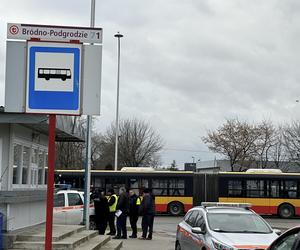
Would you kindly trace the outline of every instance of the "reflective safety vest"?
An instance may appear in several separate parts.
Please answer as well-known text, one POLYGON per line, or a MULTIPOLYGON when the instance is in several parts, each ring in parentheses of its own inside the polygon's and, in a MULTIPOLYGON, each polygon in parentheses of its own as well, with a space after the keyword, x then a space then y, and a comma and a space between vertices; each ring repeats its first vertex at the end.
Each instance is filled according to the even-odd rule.
POLYGON ((117 195, 115 194, 114 194, 110 196, 108 200, 108 203, 110 201, 111 197, 114 197, 115 198, 115 202, 110 206, 109 207, 109 211, 111 212, 115 212, 116 210, 118 199, 117 195))
POLYGON ((137 207, 138 206, 142 204, 141 203, 142 198, 141 197, 137 197, 136 202, 137 207))

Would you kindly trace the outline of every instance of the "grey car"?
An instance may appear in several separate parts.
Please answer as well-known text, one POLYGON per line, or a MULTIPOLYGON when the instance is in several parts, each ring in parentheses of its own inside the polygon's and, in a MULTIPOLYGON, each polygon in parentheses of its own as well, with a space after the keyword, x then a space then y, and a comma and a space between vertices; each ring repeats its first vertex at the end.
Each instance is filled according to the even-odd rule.
POLYGON ((206 203, 201 206, 190 209, 182 221, 177 226, 176 242, 175 246, 176 250, 192 250, 197 249, 206 250, 210 249, 225 250, 254 250, 267 249, 270 244, 278 237, 278 230, 273 230, 267 222, 253 211, 247 206, 243 207, 232 207, 232 203, 228 208, 227 204, 213 203, 206 203))

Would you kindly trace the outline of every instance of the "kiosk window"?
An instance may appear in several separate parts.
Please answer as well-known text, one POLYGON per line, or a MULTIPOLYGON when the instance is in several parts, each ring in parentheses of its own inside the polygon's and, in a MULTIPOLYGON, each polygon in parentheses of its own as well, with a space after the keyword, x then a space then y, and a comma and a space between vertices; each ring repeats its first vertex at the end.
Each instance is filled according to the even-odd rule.
POLYGON ((22 166, 22 157, 21 159, 22 153, 22 146, 18 144, 14 144, 13 169, 13 184, 20 184, 20 177, 22 166))

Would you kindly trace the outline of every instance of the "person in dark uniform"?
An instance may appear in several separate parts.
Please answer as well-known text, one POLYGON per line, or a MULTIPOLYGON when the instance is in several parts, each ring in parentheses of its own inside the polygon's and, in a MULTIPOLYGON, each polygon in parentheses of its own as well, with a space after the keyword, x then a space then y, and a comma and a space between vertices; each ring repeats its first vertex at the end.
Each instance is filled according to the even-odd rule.
POLYGON ((115 221, 115 215, 118 199, 117 195, 115 194, 114 189, 109 189, 107 193, 109 197, 108 200, 109 210, 108 221, 110 230, 108 234, 106 235, 110 235, 114 236, 116 234, 115 221))
POLYGON ((139 215, 139 207, 141 203, 141 199, 135 194, 134 190, 129 190, 129 215, 130 223, 132 230, 132 235, 128 237, 131 238, 137 238, 137 223, 139 215))
POLYGON ((108 219, 109 211, 108 201, 104 194, 104 192, 103 190, 99 190, 96 194, 94 199, 95 213, 95 219, 96 225, 100 235, 104 235, 107 227, 107 223, 108 219))
POLYGON ((112 239, 127 239, 127 233, 126 222, 129 206, 129 200, 128 195, 125 188, 123 187, 121 187, 119 191, 119 196, 118 200, 116 213, 117 219, 117 235, 112 239))
POLYGON ((142 216, 142 236, 138 239, 145 240, 150 240, 152 239, 153 227, 155 211, 155 204, 154 199, 150 193, 150 190, 146 188, 143 192, 143 198, 140 207, 140 213, 142 216), (148 232, 148 237, 147 235, 148 232))

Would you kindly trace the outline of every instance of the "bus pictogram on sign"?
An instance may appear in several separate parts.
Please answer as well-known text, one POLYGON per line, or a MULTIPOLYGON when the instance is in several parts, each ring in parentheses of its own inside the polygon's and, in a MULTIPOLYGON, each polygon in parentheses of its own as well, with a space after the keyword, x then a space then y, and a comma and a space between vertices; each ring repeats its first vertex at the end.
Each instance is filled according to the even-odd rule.
POLYGON ((48 81, 48 80, 53 79, 60 79, 63 81, 65 81, 67 79, 71 79, 71 71, 70 69, 56 68, 38 68, 38 78, 43 78, 48 81))

